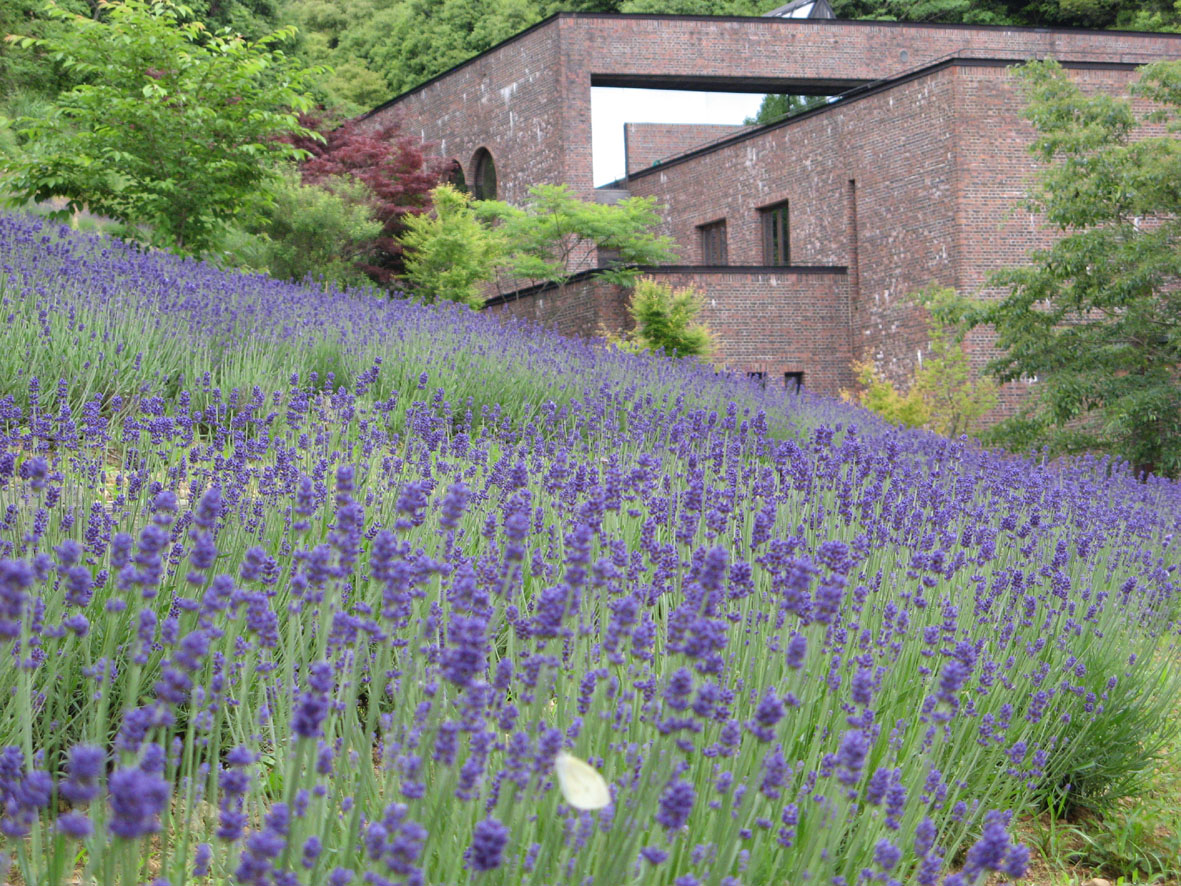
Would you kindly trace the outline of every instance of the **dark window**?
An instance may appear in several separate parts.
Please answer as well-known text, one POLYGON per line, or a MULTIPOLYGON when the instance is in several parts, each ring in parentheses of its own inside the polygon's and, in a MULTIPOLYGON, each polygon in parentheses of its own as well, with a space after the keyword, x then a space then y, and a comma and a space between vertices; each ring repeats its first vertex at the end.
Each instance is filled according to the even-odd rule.
POLYGON ((698 227, 701 236, 702 264, 708 266, 720 266, 728 264, 727 255, 727 235, 725 219, 698 227))
POLYGON ((748 371, 746 374, 748 378, 758 383, 760 386, 765 388, 766 382, 766 373, 763 371, 748 371))
POLYGON ((621 250, 617 248, 610 248, 601 246, 597 248, 598 268, 610 268, 622 264, 621 250))
POLYGON ((468 191, 465 174, 462 166, 458 160, 450 160, 450 169, 446 176, 446 181, 461 192, 466 193, 468 191))
POLYGON ((473 159, 473 195, 476 199, 485 200, 497 199, 497 176, 494 162, 490 153, 484 148, 480 148, 476 153, 473 159))
POLYGON ((799 393, 802 389, 804 381, 804 374, 801 370, 800 372, 785 372, 784 376, 785 386, 788 391, 794 393, 799 393))
POLYGON ((761 210, 763 246, 763 259, 765 265, 784 266, 790 264, 789 233, 789 209, 787 201, 761 210))

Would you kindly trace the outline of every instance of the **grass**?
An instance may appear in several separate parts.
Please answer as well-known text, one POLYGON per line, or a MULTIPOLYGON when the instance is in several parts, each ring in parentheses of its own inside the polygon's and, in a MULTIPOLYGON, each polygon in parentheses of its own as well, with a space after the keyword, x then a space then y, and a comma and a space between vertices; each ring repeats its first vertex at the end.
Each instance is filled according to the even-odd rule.
POLYGON ((1113 884, 1156 884, 1174 886, 1181 884, 1181 738, 1175 725, 1181 717, 1181 705, 1161 720, 1161 732, 1149 740, 1160 749, 1137 791, 1065 819, 1046 811, 1019 822, 1019 832, 1037 852, 1029 881, 1036 886, 1075 886, 1095 878, 1107 879, 1113 884))

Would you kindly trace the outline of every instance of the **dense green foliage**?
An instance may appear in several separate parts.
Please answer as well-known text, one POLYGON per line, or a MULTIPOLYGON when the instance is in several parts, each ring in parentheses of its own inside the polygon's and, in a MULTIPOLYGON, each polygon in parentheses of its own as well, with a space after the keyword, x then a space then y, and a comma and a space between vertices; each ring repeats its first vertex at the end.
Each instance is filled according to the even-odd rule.
POLYGON ((493 278, 497 266, 504 254, 504 245, 499 233, 481 222, 470 204, 470 196, 445 183, 431 192, 433 212, 407 217, 402 242, 407 250, 405 257, 406 279, 415 298, 429 304, 444 300, 456 301, 474 307, 482 304, 484 285, 493 278))
POLYGON ((139 0, 110 6, 101 21, 53 8, 49 16, 67 26, 45 38, 27 37, 17 41, 21 48, 48 53, 77 84, 58 94, 44 113, 20 118, 13 126, 24 142, 23 150, 8 157, 0 169, 13 203, 64 199, 63 214, 86 208, 126 224, 128 235, 183 252, 202 254, 219 242, 226 224, 241 213, 245 201, 275 178, 279 162, 299 157, 300 151, 276 136, 302 131, 294 111, 309 104, 303 90, 315 71, 298 69, 276 45, 292 35, 287 29, 251 42, 227 32, 211 33, 199 22, 188 20, 184 8, 139 0))
POLYGON ((1003 354, 990 364, 990 371, 1000 380, 1038 379, 1026 412, 996 428, 994 438, 1015 447, 1043 443, 1056 452, 1101 451, 1125 457, 1140 470, 1175 476, 1181 473, 1181 199, 1181 144, 1175 134, 1181 126, 1181 62, 1148 65, 1133 92, 1156 103, 1146 119, 1137 114, 1129 100, 1102 94, 1084 96, 1052 61, 1027 65, 1024 76, 1030 101, 1026 114, 1039 133, 1030 149, 1044 164, 1030 201, 1063 236, 1051 247, 1032 255, 1032 264, 997 274, 992 283, 1010 289, 1006 299, 976 307, 968 322, 995 326, 1003 354), (1147 121, 1167 123, 1167 134, 1143 134, 1147 121))
POLYGON ((334 287, 363 286, 371 281, 362 268, 383 225, 373 217, 369 205, 369 191, 363 184, 345 179, 332 182, 332 189, 303 183, 298 172, 293 168, 286 172, 273 189, 269 203, 260 207, 256 216, 247 219, 242 226, 231 231, 223 244, 223 264, 262 271, 282 280, 300 281, 311 278, 334 287))
POLYGON ((689 357, 706 358, 714 351, 714 341, 709 329, 697 320, 703 306, 702 296, 690 287, 675 289, 650 278, 638 280, 627 309, 635 324, 628 342, 643 350, 671 357, 689 357))

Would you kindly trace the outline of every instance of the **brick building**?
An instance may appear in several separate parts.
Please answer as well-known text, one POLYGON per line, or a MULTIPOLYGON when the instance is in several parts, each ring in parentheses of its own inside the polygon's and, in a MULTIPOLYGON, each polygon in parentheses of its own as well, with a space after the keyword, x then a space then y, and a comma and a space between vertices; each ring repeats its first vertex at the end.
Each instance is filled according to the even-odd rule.
MULTIPOLYGON (((977 293, 992 269, 1019 263, 1049 236, 1037 218, 1018 208, 1035 164, 1026 149, 1034 133, 1020 115, 1023 102, 1009 66, 1031 58, 1056 58, 1085 89, 1123 93, 1141 64, 1181 56, 1181 35, 803 19, 795 2, 784 15, 752 18, 560 13, 374 110, 364 118, 378 125, 393 116, 458 163, 476 194, 519 202, 533 183, 567 183, 583 197, 610 201, 629 194, 655 197, 664 215, 664 230, 680 245, 681 263, 652 273, 677 285, 693 285, 706 295, 705 320, 720 338, 722 360, 732 367, 828 394, 850 385, 852 360, 870 358, 896 379, 907 377, 927 344, 923 319, 903 295, 933 283, 977 293), (774 125, 755 127, 683 126, 637 123, 626 126, 627 176, 605 188, 591 185, 591 86, 620 86, 836 96, 841 98, 774 125)), ((529 316, 576 335, 625 324, 624 293, 591 278, 564 291, 534 287, 489 299, 489 309, 529 316)), ((988 360, 984 334, 968 342, 975 362, 988 360)))

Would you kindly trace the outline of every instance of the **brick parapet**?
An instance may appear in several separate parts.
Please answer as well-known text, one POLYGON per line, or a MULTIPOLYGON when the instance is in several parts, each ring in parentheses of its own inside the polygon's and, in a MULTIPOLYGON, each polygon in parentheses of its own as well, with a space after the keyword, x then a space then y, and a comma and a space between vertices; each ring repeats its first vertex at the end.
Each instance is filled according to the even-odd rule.
MULTIPOLYGON (((764 373, 769 382, 782 384, 785 372, 805 372, 805 385, 815 392, 835 395, 852 384, 851 357, 847 343, 848 311, 847 275, 843 268, 771 269, 678 268, 672 271, 652 270, 649 275, 676 288, 690 287, 706 295, 701 319, 715 335, 718 345, 717 361, 737 371, 764 373)), ((598 334, 603 329, 625 330, 632 325, 625 309, 629 291, 593 278, 577 281, 563 289, 536 289, 490 306, 487 311, 529 319, 551 327, 564 334, 586 337, 598 334)))
POLYGON ((626 171, 628 175, 659 165, 662 161, 736 133, 746 128, 740 125, 701 124, 634 123, 624 123, 624 136, 626 171))

